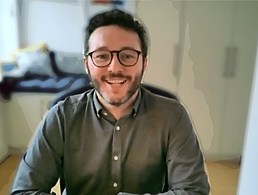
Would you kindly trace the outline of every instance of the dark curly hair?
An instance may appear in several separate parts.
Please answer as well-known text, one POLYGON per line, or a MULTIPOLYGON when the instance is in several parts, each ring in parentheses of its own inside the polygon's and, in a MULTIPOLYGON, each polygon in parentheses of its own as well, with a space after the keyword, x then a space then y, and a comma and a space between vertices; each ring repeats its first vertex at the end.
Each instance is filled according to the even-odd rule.
POLYGON ((131 15, 123 11, 116 9, 109 11, 98 14, 92 17, 89 21, 89 23, 86 29, 86 31, 84 43, 84 56, 86 56, 89 51, 89 40, 92 33, 98 28, 104 26, 112 25, 116 25, 125 29, 135 31, 138 35, 141 43, 141 50, 144 58, 147 56, 148 52, 148 36, 146 31, 142 24, 134 17, 131 15))

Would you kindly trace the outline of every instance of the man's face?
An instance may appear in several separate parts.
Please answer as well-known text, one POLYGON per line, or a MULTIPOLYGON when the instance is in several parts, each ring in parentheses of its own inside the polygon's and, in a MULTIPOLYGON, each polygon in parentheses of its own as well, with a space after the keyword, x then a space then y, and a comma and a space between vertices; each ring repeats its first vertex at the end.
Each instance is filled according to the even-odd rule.
MULTIPOLYGON (((92 82, 97 91, 98 97, 104 102, 112 105, 119 106, 126 102, 136 93, 139 88, 142 78, 144 72, 145 72, 147 64, 147 59, 145 59, 143 63, 143 58, 141 53, 137 62, 134 66, 128 67, 122 65, 119 61, 116 53, 113 53, 113 58, 109 66, 105 67, 96 67, 93 63, 91 57, 86 57, 84 61, 85 66, 86 70, 90 76, 92 82)), ((89 41, 89 52, 100 50, 109 50, 107 51, 120 50, 125 48, 129 48, 141 51, 140 40, 137 34, 133 31, 129 31, 122 28, 114 25, 97 28, 92 34, 89 41)))

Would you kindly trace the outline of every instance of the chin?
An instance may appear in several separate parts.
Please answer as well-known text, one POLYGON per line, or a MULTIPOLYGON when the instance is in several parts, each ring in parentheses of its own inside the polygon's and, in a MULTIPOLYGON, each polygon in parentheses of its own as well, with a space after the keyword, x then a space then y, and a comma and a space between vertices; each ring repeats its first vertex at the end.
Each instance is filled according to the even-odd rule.
POLYGON ((127 102, 130 98, 127 94, 126 96, 119 98, 110 98, 112 97, 102 96, 101 94, 102 98, 103 98, 111 105, 115 106, 119 106, 127 102))
POLYGON ((141 78, 139 75, 135 81, 130 84, 125 85, 123 89, 119 89, 111 90, 107 87, 104 85, 101 86, 99 81, 94 80, 94 83, 93 81, 94 86, 102 100, 107 103, 114 106, 119 106, 126 103, 127 101, 131 99, 140 87, 141 83, 140 82, 141 78))

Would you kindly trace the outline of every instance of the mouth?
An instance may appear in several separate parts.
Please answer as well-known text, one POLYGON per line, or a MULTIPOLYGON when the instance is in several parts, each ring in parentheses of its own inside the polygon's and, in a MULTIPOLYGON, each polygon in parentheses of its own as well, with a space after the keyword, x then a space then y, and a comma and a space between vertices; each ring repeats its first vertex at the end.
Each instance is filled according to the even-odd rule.
POLYGON ((123 79, 111 79, 109 80, 105 80, 105 82, 111 85, 122 85, 127 81, 123 79))

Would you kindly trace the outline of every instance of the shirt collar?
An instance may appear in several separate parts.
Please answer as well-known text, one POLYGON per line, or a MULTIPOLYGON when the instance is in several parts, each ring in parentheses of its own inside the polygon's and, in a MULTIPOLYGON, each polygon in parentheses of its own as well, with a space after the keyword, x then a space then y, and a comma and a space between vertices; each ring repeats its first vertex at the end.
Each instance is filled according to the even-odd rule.
POLYGON ((97 96, 96 90, 94 90, 93 97, 93 101, 96 111, 98 119, 99 117, 100 119, 100 114, 102 109, 104 108, 102 106, 99 102, 97 96))
POLYGON ((141 86, 139 89, 138 96, 132 108, 134 118, 135 116, 136 118, 137 113, 139 109, 142 97, 142 91, 141 86))
MULTIPOLYGON (((94 91, 93 97, 93 101, 96 111, 98 119, 99 117, 100 119, 102 108, 103 110, 103 106, 100 103, 97 97, 97 94, 95 89, 94 91)), ((136 100, 132 108, 132 112, 134 117, 136 117, 140 104, 142 96, 142 91, 140 86, 139 91, 139 92, 136 100)))

